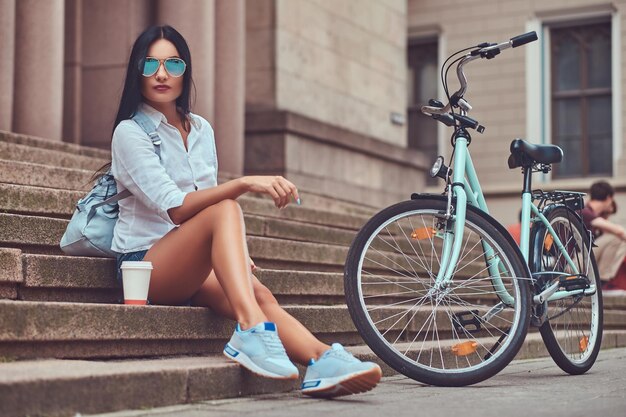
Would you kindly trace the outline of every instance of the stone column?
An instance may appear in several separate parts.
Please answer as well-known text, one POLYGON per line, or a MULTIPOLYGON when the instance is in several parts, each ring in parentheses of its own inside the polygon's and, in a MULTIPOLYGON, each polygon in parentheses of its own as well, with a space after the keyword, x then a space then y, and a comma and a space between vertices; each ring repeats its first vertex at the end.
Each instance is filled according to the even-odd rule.
POLYGON ((193 72, 192 76, 196 89, 196 96, 192 88, 192 112, 200 115, 212 123, 214 119, 214 83, 215 69, 214 65, 215 53, 215 34, 214 30, 215 12, 215 5, 214 0, 188 0, 184 1, 174 0, 159 0, 157 7, 157 24, 166 24, 171 26, 181 33, 187 42, 191 51, 193 72))
POLYGON ((15 49, 15 74, 13 131, 61 141, 63 114, 64 33, 64 0, 21 0, 16 3, 16 37, 18 44, 15 49))
POLYGON ((243 173, 244 151, 245 86, 245 0, 216 0, 216 16, 215 23, 216 43, 215 66, 216 70, 215 83, 215 121, 214 125, 220 169, 231 174, 239 175, 243 173))
POLYGON ((15 0, 0 0, 0 92, 0 130, 12 131, 13 104, 14 72, 15 32, 15 0))
POLYGON ((65 43, 64 70, 64 85, 63 140, 79 144, 81 143, 82 99, 81 101, 82 87, 82 44, 83 0, 66 0, 65 7, 65 43))

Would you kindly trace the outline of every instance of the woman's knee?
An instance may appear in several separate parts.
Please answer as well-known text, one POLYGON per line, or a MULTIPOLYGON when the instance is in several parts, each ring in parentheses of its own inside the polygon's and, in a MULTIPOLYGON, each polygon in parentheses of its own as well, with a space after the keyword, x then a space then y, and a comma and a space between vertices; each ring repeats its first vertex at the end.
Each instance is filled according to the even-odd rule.
POLYGON ((255 297, 259 306, 263 307, 265 305, 278 304, 278 302, 270 290, 265 286, 259 282, 255 280, 253 284, 253 288, 255 297))
POLYGON ((237 201, 232 199, 226 199, 212 205, 206 208, 200 212, 200 214, 210 219, 222 219, 226 216, 233 215, 237 217, 242 217, 243 213, 241 207, 237 201))
POLYGON ((232 199, 225 199, 215 204, 210 207, 214 207, 216 211, 230 213, 241 214, 242 210, 241 207, 237 201, 232 199))
POLYGON ((211 232, 216 225, 223 224, 226 217, 231 216, 238 219, 243 219, 243 213, 241 207, 237 201, 230 199, 226 199, 203 209, 196 215, 201 221, 202 226, 207 227, 211 232))

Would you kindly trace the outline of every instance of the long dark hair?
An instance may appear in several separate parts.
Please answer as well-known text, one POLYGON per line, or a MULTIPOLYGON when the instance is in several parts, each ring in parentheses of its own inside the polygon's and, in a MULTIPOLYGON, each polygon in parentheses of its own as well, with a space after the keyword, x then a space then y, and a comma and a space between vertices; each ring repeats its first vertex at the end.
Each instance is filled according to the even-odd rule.
MULTIPOLYGON (((187 117, 191 108, 191 91, 193 86, 195 94, 195 87, 192 77, 192 66, 190 50, 186 41, 178 31, 169 25, 155 25, 149 27, 140 34, 134 43, 129 58, 124 86, 116 118, 112 130, 111 135, 122 121, 133 117, 142 101, 141 86, 143 64, 149 48, 152 43, 159 39, 165 39, 174 44, 181 58, 186 64, 186 69, 183 75, 183 86, 181 94, 176 100, 176 106, 184 129, 188 129, 187 117)), ((112 163, 107 163, 96 172, 89 181, 92 181, 107 172, 112 163)))

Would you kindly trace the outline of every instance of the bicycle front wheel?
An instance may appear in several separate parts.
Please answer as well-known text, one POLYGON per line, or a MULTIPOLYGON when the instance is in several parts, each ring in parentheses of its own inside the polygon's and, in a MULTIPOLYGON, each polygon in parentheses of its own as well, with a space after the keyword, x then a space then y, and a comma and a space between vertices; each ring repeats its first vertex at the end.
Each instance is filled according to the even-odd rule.
POLYGON ((553 273, 563 273, 564 277, 579 277, 587 280, 590 286, 596 286, 592 295, 579 294, 544 303, 542 314, 546 320, 539 329, 547 349, 556 364, 564 371, 571 374, 582 374, 592 367, 600 350, 603 328, 603 311, 600 280, 591 246, 591 237, 578 216, 563 206, 556 206, 546 210, 544 214, 564 247, 564 252, 559 251, 553 237, 541 222, 534 225, 531 239, 532 245, 530 266, 534 276, 538 277, 537 291, 541 291, 560 277, 553 273), (566 261, 565 252, 573 263, 566 261))
POLYGON ((528 268, 514 242, 499 223, 482 211, 468 206, 461 253, 450 283, 443 287, 435 283, 441 267, 443 236, 453 229, 453 221, 445 221, 446 202, 436 198, 402 202, 379 212, 357 234, 347 257, 344 280, 347 304, 356 327, 367 344, 383 361, 402 374, 424 383, 443 386, 462 386, 476 383, 495 375, 511 361, 523 343, 529 322, 530 297, 528 268))

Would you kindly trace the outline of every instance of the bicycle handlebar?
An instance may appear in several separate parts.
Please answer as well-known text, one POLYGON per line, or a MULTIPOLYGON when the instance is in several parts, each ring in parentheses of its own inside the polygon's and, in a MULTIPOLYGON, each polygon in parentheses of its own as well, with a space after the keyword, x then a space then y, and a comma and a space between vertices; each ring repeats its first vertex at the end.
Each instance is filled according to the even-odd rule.
POLYGON ((460 89, 450 96, 450 101, 444 107, 426 106, 421 107, 421 112, 429 116, 438 115, 443 115, 448 113, 453 105, 458 106, 467 111, 471 108, 468 103, 463 100, 463 96, 467 88, 467 80, 463 70, 464 65, 470 62, 480 58, 492 59, 505 49, 518 47, 534 41, 538 39, 536 32, 532 31, 527 33, 516 36, 505 42, 498 44, 485 43, 478 45, 478 48, 465 55, 460 61, 457 66, 457 74, 460 84, 460 89))
POLYGON ((511 45, 514 48, 534 41, 538 39, 538 37, 535 31, 532 31, 515 37, 510 39, 511 45))

